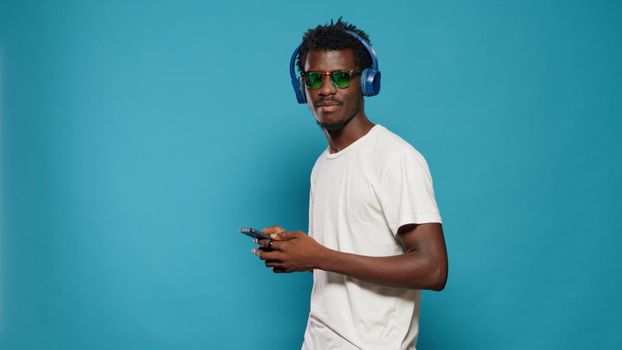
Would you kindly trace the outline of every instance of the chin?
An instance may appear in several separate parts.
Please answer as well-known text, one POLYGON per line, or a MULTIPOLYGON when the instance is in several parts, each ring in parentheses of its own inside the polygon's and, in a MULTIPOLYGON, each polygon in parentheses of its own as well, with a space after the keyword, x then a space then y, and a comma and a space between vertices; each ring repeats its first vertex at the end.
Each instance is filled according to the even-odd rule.
POLYGON ((321 126, 330 125, 336 125, 342 123, 343 119, 324 118, 320 118, 322 119, 316 119, 316 123, 321 126))
POLYGON ((322 123, 322 124, 326 123, 329 124, 338 123, 347 118, 347 116, 342 115, 332 112, 334 113, 319 113, 314 116, 317 118, 315 118, 318 123, 322 123))
POLYGON ((334 120, 322 120, 316 119, 316 123, 322 128, 330 132, 338 132, 342 130, 346 125, 356 117, 356 113, 350 117, 332 118, 334 120))

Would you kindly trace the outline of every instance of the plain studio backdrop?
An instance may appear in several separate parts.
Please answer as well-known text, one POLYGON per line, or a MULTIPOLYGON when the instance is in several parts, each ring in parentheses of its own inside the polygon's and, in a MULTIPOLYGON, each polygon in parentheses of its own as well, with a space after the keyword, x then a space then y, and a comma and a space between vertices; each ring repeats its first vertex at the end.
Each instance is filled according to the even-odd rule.
POLYGON ((444 224, 450 263, 449 281, 443 293, 423 291, 419 349, 612 349, 621 347, 622 218, 622 7, 618 1, 316 1, 312 2, 96 1, 1 1, 0 6, 1 206, 0 257, 0 349, 294 349, 300 347, 308 313, 311 273, 275 275, 250 253, 255 244, 237 232, 241 226, 282 225, 289 229, 307 229, 309 171, 327 143, 305 105, 297 105, 288 77, 288 60, 305 30, 341 16, 370 33, 384 78, 381 95, 365 100, 369 117, 411 142, 429 161, 444 224))

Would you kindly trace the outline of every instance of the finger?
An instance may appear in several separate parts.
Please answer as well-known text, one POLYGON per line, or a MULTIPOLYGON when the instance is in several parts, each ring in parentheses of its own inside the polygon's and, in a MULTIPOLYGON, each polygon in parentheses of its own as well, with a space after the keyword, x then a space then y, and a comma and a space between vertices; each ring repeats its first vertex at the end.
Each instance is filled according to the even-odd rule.
POLYGON ((278 241, 290 240, 297 237, 298 233, 298 231, 284 231, 280 233, 274 233, 270 235, 271 239, 278 241))
POLYGON ((262 248, 268 248, 270 245, 270 240, 264 239, 260 240, 259 239, 256 243, 262 248))
POLYGON ((256 249, 252 249, 253 254, 255 254, 258 258, 262 260, 266 260, 266 258, 265 254, 269 252, 266 251, 262 248, 254 248, 256 249))
POLYGON ((259 252, 257 256, 262 260, 268 261, 271 260, 276 260, 280 261, 282 257, 280 252, 273 251, 271 250, 267 250, 257 249, 259 252))
POLYGON ((269 251, 278 250, 278 248, 276 242, 272 240, 262 240, 257 243, 259 246, 258 250, 259 249, 260 249, 264 251, 269 251))
POLYGON ((269 234, 284 232, 285 230, 281 227, 277 225, 274 225, 267 228, 265 228, 261 231, 265 234, 271 235, 269 234))
POLYGON ((271 240, 270 243, 267 244, 268 249, 275 250, 280 250, 280 248, 281 242, 276 242, 278 241, 271 240))
POLYGON ((252 253, 262 260, 266 260, 267 259, 263 254, 270 252, 272 251, 265 248, 255 248, 251 250, 251 254, 252 253))
POLYGON ((274 269, 273 267, 273 272, 276 273, 287 273, 288 271, 284 268, 279 268, 275 267, 274 269))
POLYGON ((283 262, 279 260, 269 260, 265 261, 265 267, 278 268, 282 268, 283 266, 282 267, 283 262))

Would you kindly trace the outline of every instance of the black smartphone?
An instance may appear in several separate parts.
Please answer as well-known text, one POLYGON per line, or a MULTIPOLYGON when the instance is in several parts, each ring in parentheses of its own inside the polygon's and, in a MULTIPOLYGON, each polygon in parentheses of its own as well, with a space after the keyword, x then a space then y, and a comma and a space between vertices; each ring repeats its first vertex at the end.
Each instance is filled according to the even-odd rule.
POLYGON ((264 239, 270 239, 270 237, 262 232, 262 231, 252 228, 246 227, 240 228, 240 232, 250 237, 255 238, 259 240, 264 239))

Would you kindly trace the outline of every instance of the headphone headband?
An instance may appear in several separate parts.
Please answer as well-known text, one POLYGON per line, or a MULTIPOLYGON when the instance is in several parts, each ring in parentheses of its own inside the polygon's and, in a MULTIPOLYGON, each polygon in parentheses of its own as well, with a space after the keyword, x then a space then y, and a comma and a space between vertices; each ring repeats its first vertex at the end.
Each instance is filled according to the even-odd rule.
POLYGON ((370 56, 372 61, 372 65, 371 69, 374 69, 376 72, 379 69, 378 64, 377 56, 374 49, 373 48, 369 42, 368 42, 358 34, 355 32, 346 30, 345 32, 349 34, 355 38, 359 40, 359 41, 367 50, 370 56))
MULTIPOLYGON (((380 90, 380 82, 381 74, 378 67, 378 60, 375 51, 369 42, 368 42, 355 32, 346 30, 344 31, 359 41, 365 48, 371 57, 373 67, 364 69, 361 73, 360 79, 361 83, 361 90, 364 96, 374 96, 378 94, 380 90)), ((298 78, 295 73, 295 65, 302 43, 294 51, 290 59, 290 64, 289 68, 291 81, 298 103, 302 104, 306 103, 305 86, 302 78, 298 78)))

